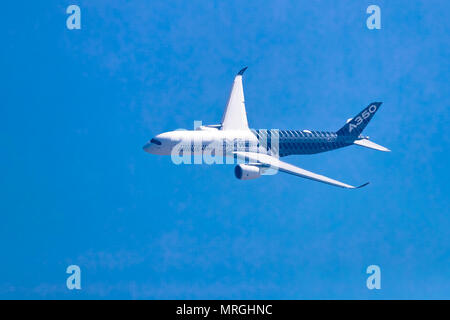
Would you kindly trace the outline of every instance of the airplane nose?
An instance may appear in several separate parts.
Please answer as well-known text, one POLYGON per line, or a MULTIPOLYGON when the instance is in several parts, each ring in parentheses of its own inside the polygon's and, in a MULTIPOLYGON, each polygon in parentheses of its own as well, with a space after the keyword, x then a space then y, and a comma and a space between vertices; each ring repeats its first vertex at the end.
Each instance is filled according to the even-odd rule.
POLYGON ((147 143, 143 146, 143 150, 146 152, 151 153, 152 145, 151 143, 147 143))

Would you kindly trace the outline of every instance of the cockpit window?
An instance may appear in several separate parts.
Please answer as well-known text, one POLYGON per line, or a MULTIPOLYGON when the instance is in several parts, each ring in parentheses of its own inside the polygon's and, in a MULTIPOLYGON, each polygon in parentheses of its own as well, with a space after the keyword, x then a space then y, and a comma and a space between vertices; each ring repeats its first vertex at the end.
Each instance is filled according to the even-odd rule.
POLYGON ((161 142, 159 140, 152 138, 150 142, 158 145, 161 145, 161 142))

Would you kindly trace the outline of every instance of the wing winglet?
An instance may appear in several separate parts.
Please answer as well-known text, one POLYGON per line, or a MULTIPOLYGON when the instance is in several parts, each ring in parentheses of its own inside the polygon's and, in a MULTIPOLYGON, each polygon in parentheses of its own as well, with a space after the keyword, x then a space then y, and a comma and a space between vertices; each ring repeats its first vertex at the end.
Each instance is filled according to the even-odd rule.
POLYGON ((366 182, 368 183, 365 183, 355 188, 357 189, 362 188, 368 185, 370 182, 366 182))
POLYGON ((243 68, 239 71, 237 75, 243 75, 243 74, 247 69, 249 67, 245 67, 243 68))

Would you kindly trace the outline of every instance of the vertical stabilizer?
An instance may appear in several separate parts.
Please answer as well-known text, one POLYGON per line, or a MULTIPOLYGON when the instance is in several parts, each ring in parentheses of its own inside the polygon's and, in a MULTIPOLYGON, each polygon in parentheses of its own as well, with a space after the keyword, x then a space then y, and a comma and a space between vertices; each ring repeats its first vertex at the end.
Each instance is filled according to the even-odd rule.
POLYGON ((370 121, 376 112, 381 106, 382 102, 374 102, 370 104, 363 110, 353 118, 349 119, 345 125, 336 133, 342 136, 342 135, 353 136, 358 137, 370 121))

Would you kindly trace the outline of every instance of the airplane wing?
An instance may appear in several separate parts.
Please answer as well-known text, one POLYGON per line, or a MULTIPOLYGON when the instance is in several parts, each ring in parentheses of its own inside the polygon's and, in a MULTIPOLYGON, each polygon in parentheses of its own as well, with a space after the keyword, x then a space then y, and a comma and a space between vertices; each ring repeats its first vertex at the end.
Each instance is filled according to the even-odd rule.
POLYGON ((352 189, 361 188, 367 185, 368 182, 362 185, 357 187, 343 183, 339 181, 329 178, 325 176, 314 173, 284 162, 275 157, 266 154, 250 152, 234 152, 237 156, 242 159, 246 158, 255 163, 250 164, 263 167, 271 167, 280 171, 301 177, 344 188, 348 188, 352 189))
POLYGON ((248 124, 245 106, 243 87, 242 80, 242 76, 245 71, 248 67, 245 67, 236 75, 231 91, 227 105, 223 115, 222 122, 222 130, 248 130, 248 124))

